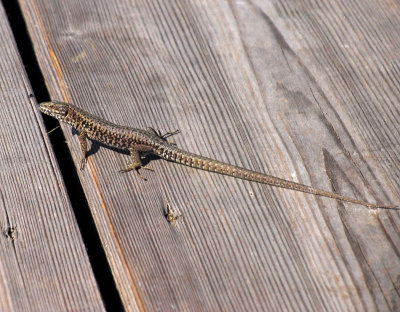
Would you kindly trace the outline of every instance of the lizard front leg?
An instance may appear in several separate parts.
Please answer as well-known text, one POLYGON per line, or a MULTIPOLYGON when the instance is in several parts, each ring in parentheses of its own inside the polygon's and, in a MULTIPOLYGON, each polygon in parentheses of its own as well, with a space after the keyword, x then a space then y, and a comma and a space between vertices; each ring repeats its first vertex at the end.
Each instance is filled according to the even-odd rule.
POLYGON ((85 164, 87 161, 87 138, 86 133, 85 131, 81 131, 78 136, 82 153, 82 157, 81 161, 80 170, 81 170, 84 168, 85 164))
POLYGON ((136 144, 138 145, 135 145, 129 149, 132 162, 128 164, 127 168, 119 170, 121 171, 119 172, 127 172, 133 170, 135 170, 137 174, 138 174, 140 178, 145 179, 140 173, 138 170, 141 169, 145 169, 153 171, 155 171, 147 166, 143 166, 142 163, 140 156, 140 152, 148 152, 152 151, 152 148, 146 145, 142 145, 136 144))

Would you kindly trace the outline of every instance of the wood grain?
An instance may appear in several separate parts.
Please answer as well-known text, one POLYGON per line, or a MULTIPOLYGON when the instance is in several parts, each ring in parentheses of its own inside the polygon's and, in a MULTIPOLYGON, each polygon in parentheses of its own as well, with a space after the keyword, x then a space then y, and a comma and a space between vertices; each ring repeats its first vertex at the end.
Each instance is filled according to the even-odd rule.
MULTIPOLYGON (((182 134, 173 138, 178 145, 196 153, 361 199, 399 204, 399 59, 399 19, 394 1, 226 1, 68 1, 20 0, 44 75, 53 99, 69 101, 101 117, 120 124, 144 128, 150 126, 164 131, 181 129, 182 134)), ((129 161, 128 156, 94 144, 88 166, 80 176, 126 310, 256 311, 271 310, 341 311, 346 310, 396 310, 400 306, 399 215, 394 211, 371 211, 363 207, 219 176, 160 161, 151 161, 155 173, 145 172, 148 182, 132 174, 117 173, 129 161), (168 205, 184 215, 176 227, 168 223, 163 214, 168 205)), ((77 166, 80 158, 78 139, 69 127, 63 126, 77 166)))
POLYGON ((0 163, 0 311, 104 311, 103 305, 81 237, 67 197, 61 176, 49 144, 34 98, 30 97, 32 91, 22 64, 2 4, 0 6, 0 163))

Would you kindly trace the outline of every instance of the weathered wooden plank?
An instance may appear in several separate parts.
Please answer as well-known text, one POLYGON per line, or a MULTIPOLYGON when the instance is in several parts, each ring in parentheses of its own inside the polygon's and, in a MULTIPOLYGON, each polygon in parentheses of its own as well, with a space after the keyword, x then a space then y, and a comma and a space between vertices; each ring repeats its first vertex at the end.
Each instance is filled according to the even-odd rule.
POLYGON ((2 5, 0 5, 0 151, 0 305, 0 311, 104 311, 103 305, 83 243, 57 166, 34 99, 29 96, 32 92, 22 64, 2 5))
MULTIPOLYGON (((392 13, 390 1, 349 1, 339 4, 290 1, 201 1, 66 1, 20 0, 39 60, 53 99, 63 99, 116 123, 144 128, 150 126, 164 130, 182 129, 182 134, 174 138, 178 145, 201 154, 360 198, 394 204, 399 202, 398 88, 396 57, 399 53, 398 16, 392 13)), ((284 310, 395 310, 399 305, 399 219, 396 211, 370 211, 366 208, 219 176, 160 161, 151 162, 156 173, 145 172, 148 181, 139 180, 134 174, 117 173, 129 161, 127 156, 93 144, 94 153, 80 176, 125 306, 127 310, 284 310), (168 205, 184 215, 175 228, 162 215, 168 205)), ((63 127, 75 160, 79 165, 80 154, 78 141, 69 128, 63 127)))

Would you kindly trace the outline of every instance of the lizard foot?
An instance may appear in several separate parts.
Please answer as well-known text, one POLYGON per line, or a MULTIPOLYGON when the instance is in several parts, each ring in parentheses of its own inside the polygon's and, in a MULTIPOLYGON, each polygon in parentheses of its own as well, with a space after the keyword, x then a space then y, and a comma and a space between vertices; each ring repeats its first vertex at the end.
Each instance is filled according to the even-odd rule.
POLYGON ((154 170, 147 166, 139 166, 136 164, 128 164, 128 167, 124 169, 121 169, 119 172, 123 173, 128 172, 132 170, 135 170, 139 177, 142 179, 147 180, 143 176, 139 171, 139 169, 144 169, 152 171, 154 171, 154 170))
POLYGON ((80 170, 83 170, 87 162, 87 159, 85 158, 83 158, 81 159, 80 170))

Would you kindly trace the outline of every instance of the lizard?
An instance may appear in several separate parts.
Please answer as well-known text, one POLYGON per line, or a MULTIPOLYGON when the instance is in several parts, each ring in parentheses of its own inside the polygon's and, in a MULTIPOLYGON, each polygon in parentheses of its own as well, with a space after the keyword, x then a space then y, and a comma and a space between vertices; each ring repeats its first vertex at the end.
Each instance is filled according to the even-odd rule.
POLYGON ((145 130, 136 128, 118 125, 93 115, 71 104, 57 101, 44 102, 39 104, 39 110, 43 113, 53 117, 77 129, 82 155, 80 169, 82 170, 87 160, 87 143, 88 139, 97 141, 113 148, 130 152, 131 161, 125 169, 120 170, 120 172, 136 171, 139 177, 143 178, 138 169, 144 169, 153 170, 147 166, 143 166, 141 156, 149 154, 153 154, 165 160, 194 168, 225 175, 241 179, 306 193, 361 205, 371 208, 400 209, 398 206, 391 206, 368 202, 349 197, 336 193, 316 188, 263 173, 251 170, 203 156, 192 153, 179 148, 175 143, 168 142, 167 138, 179 131, 169 132, 164 134, 151 128, 145 130))

